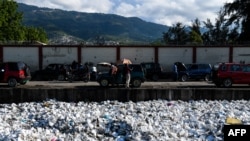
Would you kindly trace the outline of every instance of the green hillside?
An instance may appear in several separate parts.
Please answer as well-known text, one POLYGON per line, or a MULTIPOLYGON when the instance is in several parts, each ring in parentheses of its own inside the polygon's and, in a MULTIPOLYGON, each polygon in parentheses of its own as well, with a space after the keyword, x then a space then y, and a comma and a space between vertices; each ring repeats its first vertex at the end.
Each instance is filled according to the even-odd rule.
POLYGON ((112 14, 91 13, 87 13, 72 11, 67 11, 56 9, 41 8, 27 5, 19 3, 19 11, 23 12, 23 21, 24 25, 30 26, 41 27, 48 33, 49 39, 56 39, 58 35, 60 37, 63 35, 71 36, 74 40, 78 40, 91 41, 99 39, 100 37, 106 41, 117 41, 121 43, 127 44, 132 43, 142 43, 146 44, 156 40, 162 37, 162 33, 167 31, 168 27, 163 25, 153 23, 144 21, 136 17, 128 18, 112 14))

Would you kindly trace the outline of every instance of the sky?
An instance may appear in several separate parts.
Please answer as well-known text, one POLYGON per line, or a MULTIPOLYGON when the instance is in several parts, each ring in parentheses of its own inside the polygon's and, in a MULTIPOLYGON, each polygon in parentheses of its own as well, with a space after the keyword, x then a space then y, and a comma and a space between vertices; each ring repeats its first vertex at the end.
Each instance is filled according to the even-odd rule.
POLYGON ((190 25, 197 17, 201 21, 205 21, 209 18, 214 24, 214 22, 218 15, 219 10, 221 9, 226 2, 232 2, 235 0, 15 0, 19 3, 23 3, 40 7, 44 7, 56 9, 60 9, 70 11, 74 11, 91 13, 95 13, 114 14, 126 17, 136 17, 140 18, 145 21, 150 22, 156 23, 169 26, 175 25, 178 21, 185 25, 190 25))

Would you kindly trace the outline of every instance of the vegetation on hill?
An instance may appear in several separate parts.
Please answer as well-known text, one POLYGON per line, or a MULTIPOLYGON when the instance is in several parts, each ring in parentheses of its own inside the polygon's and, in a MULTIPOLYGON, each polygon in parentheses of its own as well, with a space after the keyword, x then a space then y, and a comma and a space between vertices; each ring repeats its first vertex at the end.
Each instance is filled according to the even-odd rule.
POLYGON ((178 22, 171 27, 144 21, 136 17, 130 17, 128 18, 112 14, 91 13, 87 13, 72 11, 66 11, 57 9, 41 8, 20 3, 17 3, 13 0, 0 0, 0 43, 8 43, 12 42, 16 43, 20 42, 33 43, 37 41, 52 44, 82 44, 105 45, 112 45, 116 44, 125 45, 131 44, 132 45, 161 45, 165 44, 178 45, 213 45, 250 43, 250 29, 249 31, 250 16, 249 12, 250 6, 250 0, 235 0, 230 3, 225 3, 224 5, 218 13, 218 18, 215 19, 215 23, 212 23, 210 19, 206 21, 200 22, 199 19, 195 19, 190 27, 186 26, 179 22, 178 22))
POLYGON ((128 18, 112 14, 91 13, 87 13, 72 11, 65 11, 57 9, 41 8, 27 5, 19 3, 19 11, 22 11, 24 15, 24 19, 23 21, 24 25, 34 26, 43 28, 47 32, 50 39, 55 39, 56 36, 61 35, 69 35, 78 39, 82 39, 82 41, 87 42, 97 42, 101 44, 102 40, 109 41, 116 41, 122 44, 142 44, 149 43, 157 39, 162 37, 162 33, 168 29, 168 27, 163 25, 147 22, 135 17, 128 18))

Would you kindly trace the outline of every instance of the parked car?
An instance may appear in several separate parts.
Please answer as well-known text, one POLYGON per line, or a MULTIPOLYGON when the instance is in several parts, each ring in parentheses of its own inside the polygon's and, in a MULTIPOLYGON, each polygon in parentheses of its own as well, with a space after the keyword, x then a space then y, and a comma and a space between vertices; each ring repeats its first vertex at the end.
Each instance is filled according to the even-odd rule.
POLYGON ((24 85, 31 79, 31 75, 29 66, 26 63, 22 62, 3 62, 5 63, 0 63, 0 82, 3 83, 8 83, 8 86, 12 87, 16 87, 18 83, 22 85, 24 85))
POLYGON ((149 62, 145 62, 141 63, 142 66, 145 71, 145 75, 146 79, 152 80, 154 81, 158 81, 161 76, 162 78, 163 72, 163 70, 160 64, 159 63, 149 62))
POLYGON ((32 80, 44 81, 53 80, 57 80, 62 81, 67 79, 67 73, 70 66, 71 65, 67 65, 58 63, 52 63, 54 64, 49 64, 49 65, 44 68, 46 69, 38 70, 33 73, 32 80))
POLYGON ((97 69, 97 73, 101 73, 100 72, 102 73, 105 72, 109 72, 111 65, 111 63, 105 62, 99 62, 99 64, 98 62, 96 67, 97 69))
MULTIPOLYGON (((187 68, 184 63, 180 62, 176 62, 173 64, 177 66, 178 79, 177 77, 178 80, 176 81, 182 81, 183 82, 188 80, 189 76, 187 69, 187 68)), ((174 73, 173 75, 175 75, 174 73)))
MULTIPOLYGON (((141 85, 145 80, 145 76, 144 71, 141 65, 139 64, 129 64, 129 67, 133 69, 131 73, 131 79, 130 83, 132 86, 133 87, 140 87, 141 85)), ((100 85, 101 86, 106 87, 113 83, 113 78, 111 74, 109 72, 105 71, 106 72, 99 72, 97 77, 97 81, 100 85)), ((119 64, 121 65, 117 65, 118 70, 116 75, 114 79, 114 84, 118 85, 120 84, 124 85, 126 81, 126 79, 124 73, 124 69, 125 65, 123 64, 119 64)))
POLYGON ((233 83, 234 84, 250 84, 250 64, 232 63, 220 63, 213 66, 212 75, 212 82, 218 87, 231 87, 233 83))
POLYGON ((91 63, 90 65, 89 63, 90 75, 90 81, 96 81, 97 75, 97 67, 93 64, 95 63, 91 63))
POLYGON ((212 68, 211 64, 207 64, 203 63, 204 64, 198 63, 194 63, 196 64, 186 64, 187 69, 189 76, 188 80, 189 79, 199 80, 202 79, 206 81, 210 81, 211 79, 212 68))

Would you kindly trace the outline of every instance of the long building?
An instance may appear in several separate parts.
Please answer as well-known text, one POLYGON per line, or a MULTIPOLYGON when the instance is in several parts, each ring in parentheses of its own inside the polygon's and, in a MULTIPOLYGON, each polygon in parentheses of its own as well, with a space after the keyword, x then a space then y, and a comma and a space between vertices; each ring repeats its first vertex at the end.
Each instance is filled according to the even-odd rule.
POLYGON ((71 45, 0 45, 0 62, 15 61, 22 61, 26 63, 30 66, 33 71, 40 69, 42 69, 46 66, 51 63, 60 63, 71 64, 72 61, 75 60, 82 63, 89 62, 96 64, 100 62, 115 62, 118 60, 125 58, 130 59, 132 63, 151 62, 156 62, 160 63, 165 71, 170 71, 171 67, 174 62, 193 63, 206 63, 215 64, 219 62, 238 62, 243 61, 246 63, 250 63, 250 46, 233 46, 229 45, 221 46, 117 46, 93 46, 71 45))

